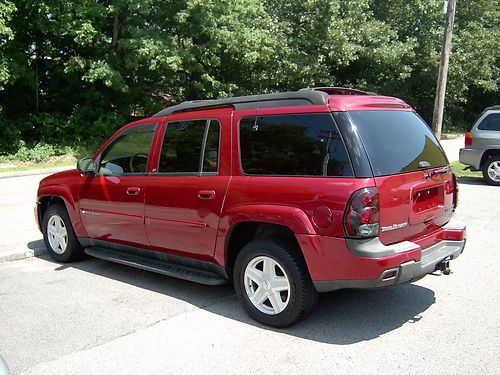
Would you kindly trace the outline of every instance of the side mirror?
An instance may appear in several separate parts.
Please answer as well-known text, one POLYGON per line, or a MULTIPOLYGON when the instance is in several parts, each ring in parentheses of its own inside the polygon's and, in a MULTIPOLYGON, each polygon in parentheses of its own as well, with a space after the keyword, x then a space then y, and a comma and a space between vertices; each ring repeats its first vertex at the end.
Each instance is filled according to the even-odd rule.
POLYGON ((95 163, 93 159, 88 157, 80 158, 77 162, 77 170, 81 172, 82 173, 94 173, 95 169, 95 163))

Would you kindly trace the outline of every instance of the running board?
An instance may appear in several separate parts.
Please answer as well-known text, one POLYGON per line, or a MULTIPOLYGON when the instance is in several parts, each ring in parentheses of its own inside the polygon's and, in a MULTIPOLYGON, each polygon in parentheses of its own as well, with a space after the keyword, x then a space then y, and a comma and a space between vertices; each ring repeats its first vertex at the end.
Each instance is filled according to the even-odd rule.
POLYGON ((181 279, 208 285, 217 285, 226 284, 228 280, 213 272, 208 271, 182 265, 161 261, 138 255, 125 253, 98 247, 85 248, 85 253, 94 257, 113 262, 141 269, 169 276, 181 279))

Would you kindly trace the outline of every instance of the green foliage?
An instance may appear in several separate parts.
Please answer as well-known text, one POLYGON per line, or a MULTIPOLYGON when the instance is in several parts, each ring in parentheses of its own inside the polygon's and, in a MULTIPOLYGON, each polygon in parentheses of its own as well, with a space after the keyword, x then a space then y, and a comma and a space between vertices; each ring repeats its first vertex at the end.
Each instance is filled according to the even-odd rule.
POLYGON ((50 145, 38 143, 33 146, 35 147, 27 147, 24 141, 20 141, 18 151, 14 155, 15 160, 25 161, 40 162, 45 161, 56 154, 54 147, 50 145))
MULTIPOLYGON (((0 6, 0 154, 15 153, 21 139, 28 144, 76 145, 93 148, 124 123, 153 113, 163 107, 180 101, 296 89, 309 86, 342 85, 356 87, 404 98, 429 121, 432 114, 444 21, 443 0, 133 0, 83 0, 76 2, 65 0, 4 0, 0 6)), ((458 4, 445 119, 445 129, 463 129, 485 106, 500 103, 500 0, 462 0, 458 4)))

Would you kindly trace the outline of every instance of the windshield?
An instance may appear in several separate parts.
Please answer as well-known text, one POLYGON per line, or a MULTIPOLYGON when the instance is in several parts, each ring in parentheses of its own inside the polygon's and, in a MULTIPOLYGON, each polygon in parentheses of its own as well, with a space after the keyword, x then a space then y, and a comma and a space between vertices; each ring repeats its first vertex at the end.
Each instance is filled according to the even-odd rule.
POLYGON ((422 119, 415 112, 403 111, 353 111, 349 113, 358 130, 366 150, 373 172, 374 176, 379 176, 403 173, 448 165, 448 162, 443 150, 433 133, 422 119))

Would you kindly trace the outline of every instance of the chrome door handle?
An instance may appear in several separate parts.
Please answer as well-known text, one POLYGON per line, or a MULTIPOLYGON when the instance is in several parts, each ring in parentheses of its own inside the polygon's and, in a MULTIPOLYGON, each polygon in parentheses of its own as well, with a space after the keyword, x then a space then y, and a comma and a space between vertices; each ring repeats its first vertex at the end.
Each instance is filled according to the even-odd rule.
POLYGON ((138 195, 140 193, 141 189, 138 187, 128 187, 126 190, 127 195, 134 196, 138 195))
POLYGON ((211 190, 200 190, 202 191, 198 191, 197 195, 199 199, 209 200, 214 199, 216 194, 215 191, 211 190))

